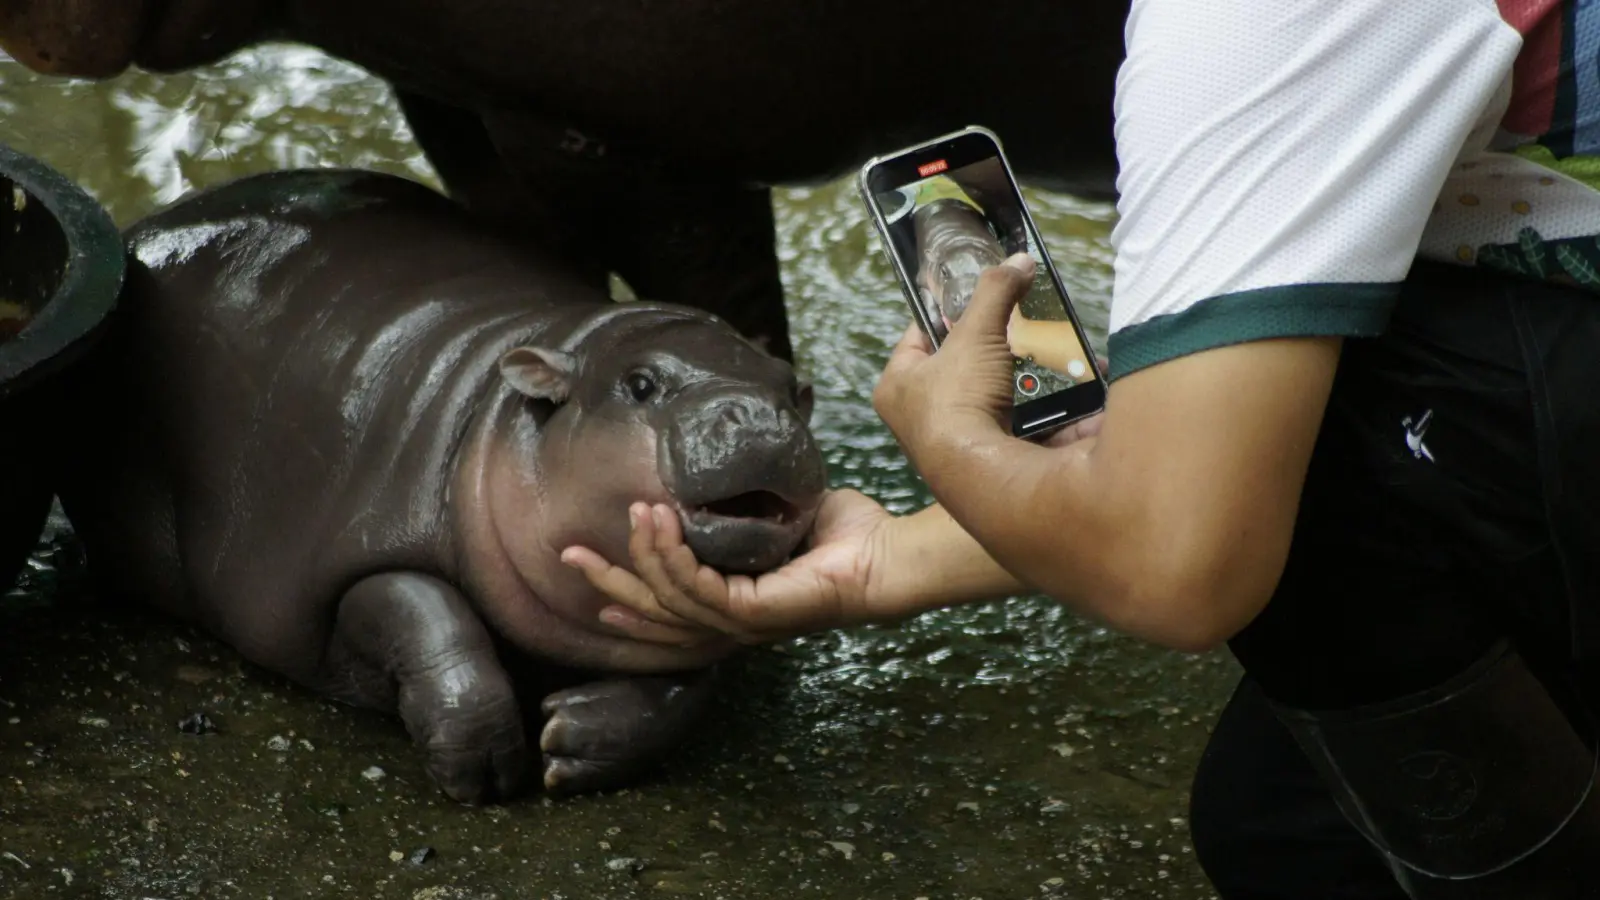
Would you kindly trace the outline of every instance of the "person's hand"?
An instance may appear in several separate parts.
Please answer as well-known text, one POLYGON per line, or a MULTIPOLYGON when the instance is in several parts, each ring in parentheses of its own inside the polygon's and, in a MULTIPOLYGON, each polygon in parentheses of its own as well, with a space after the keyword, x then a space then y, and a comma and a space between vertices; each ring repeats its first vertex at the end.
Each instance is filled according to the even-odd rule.
POLYGON ((1036 263, 1026 254, 1017 254, 983 273, 969 305, 936 353, 923 331, 913 322, 894 349, 873 395, 874 407, 914 464, 933 440, 960 440, 972 433, 1000 429, 1009 434, 1008 419, 1013 400, 1014 359, 1007 340, 1007 325, 1012 310, 1030 288, 1036 263))
POLYGON ((690 646, 729 635, 743 644, 756 644, 870 620, 868 595, 873 575, 872 561, 885 526, 895 518, 876 502, 855 490, 832 490, 825 496, 812 529, 807 551, 781 568, 758 577, 726 576, 698 561, 683 539, 677 515, 668 506, 637 504, 630 508, 632 572, 611 563, 586 547, 568 547, 561 556, 565 563, 581 570, 593 585, 617 603, 601 610, 600 620, 615 633, 641 641, 690 646))

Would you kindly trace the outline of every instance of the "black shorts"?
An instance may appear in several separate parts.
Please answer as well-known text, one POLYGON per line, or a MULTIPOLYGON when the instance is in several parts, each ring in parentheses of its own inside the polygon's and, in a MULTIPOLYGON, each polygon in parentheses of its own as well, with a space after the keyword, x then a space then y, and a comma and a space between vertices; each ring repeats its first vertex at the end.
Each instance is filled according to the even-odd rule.
POLYGON ((1371 847, 1340 816, 1328 793, 1263 698, 1309 709, 1336 709, 1382 701, 1438 684, 1465 668, 1502 637, 1509 637, 1564 704, 1600 691, 1570 692, 1596 656, 1600 607, 1600 296, 1574 288, 1530 282, 1465 268, 1420 262, 1412 270, 1384 337, 1347 341, 1307 478, 1290 555, 1277 592, 1264 612, 1229 644, 1248 675, 1216 728, 1196 778, 1192 827, 1201 861, 1225 898, 1403 897, 1371 847))

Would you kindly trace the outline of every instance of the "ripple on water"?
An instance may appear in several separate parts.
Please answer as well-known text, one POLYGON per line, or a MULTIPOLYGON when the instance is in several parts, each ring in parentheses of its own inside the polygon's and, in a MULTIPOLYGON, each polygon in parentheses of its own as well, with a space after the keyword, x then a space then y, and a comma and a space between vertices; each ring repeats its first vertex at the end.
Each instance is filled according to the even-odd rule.
MULTIPOLYGON (((378 895, 401 898, 510 896, 629 897, 644 895, 1004 898, 1028 896, 1201 898, 1211 896, 1186 844, 1184 787, 1213 712, 1233 676, 1228 662, 1158 652, 1106 632, 1045 599, 1025 597, 929 613, 905 624, 817 634, 750 655, 734 694, 660 777, 633 791, 559 804, 466 810, 438 798, 397 722, 329 705, 250 666, 195 631, 118 606, 89 613, 70 527, 58 514, 21 584, 4 598, 0 646, 0 897, 97 884, 117 895, 378 895), (218 734, 184 735, 173 724, 204 709, 219 722, 218 734), (425 866, 406 861, 423 844, 438 851, 425 866), (376 764, 389 776, 370 782, 359 775, 376 764)), ((356 166, 437 183, 385 87, 362 71, 302 47, 274 46, 238 55, 205 71, 163 78, 135 71, 106 84, 44 79, 0 61, 0 140, 41 156, 83 184, 124 225, 187 192, 244 174, 294 166, 356 166)), ((930 497, 871 408, 871 388, 910 315, 850 184, 777 191, 778 246, 800 368, 817 386, 816 426, 835 483, 863 490, 898 513, 922 507, 930 497)), ((1103 352, 1111 281, 1111 207, 1030 189, 1029 202, 1097 349, 1103 352)))

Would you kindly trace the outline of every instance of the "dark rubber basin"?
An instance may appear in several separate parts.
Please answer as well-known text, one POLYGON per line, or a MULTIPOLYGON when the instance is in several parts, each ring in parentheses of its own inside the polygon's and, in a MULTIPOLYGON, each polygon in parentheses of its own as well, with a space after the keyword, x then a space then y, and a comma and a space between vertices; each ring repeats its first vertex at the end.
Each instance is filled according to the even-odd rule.
POLYGON ((61 377, 96 339, 116 301, 125 269, 122 241, 112 219, 97 202, 55 170, 0 143, 0 596, 10 589, 41 534, 54 493, 50 445, 58 417, 69 413, 53 397, 61 377))

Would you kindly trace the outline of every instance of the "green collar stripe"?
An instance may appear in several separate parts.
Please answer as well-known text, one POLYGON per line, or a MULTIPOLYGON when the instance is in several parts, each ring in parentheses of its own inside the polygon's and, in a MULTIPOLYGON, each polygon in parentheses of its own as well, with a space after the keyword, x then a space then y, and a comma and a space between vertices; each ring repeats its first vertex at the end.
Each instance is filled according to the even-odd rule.
POLYGON ((1223 346, 1270 338, 1338 335, 1348 337, 1374 337, 1384 332, 1399 294, 1401 282, 1308 284, 1270 287, 1217 296, 1199 302, 1180 312, 1161 315, 1109 335, 1108 345, 1110 369, 1108 383, 1140 369, 1192 353, 1223 346))

